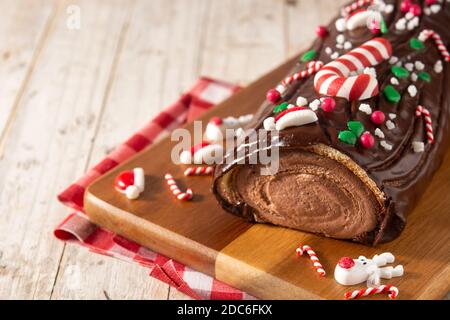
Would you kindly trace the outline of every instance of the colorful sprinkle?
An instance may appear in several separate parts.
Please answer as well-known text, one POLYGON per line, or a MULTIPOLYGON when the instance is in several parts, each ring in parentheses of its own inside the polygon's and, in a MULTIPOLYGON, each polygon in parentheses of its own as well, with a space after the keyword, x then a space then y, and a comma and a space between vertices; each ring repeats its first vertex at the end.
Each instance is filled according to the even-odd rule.
POLYGON ((307 62, 313 60, 316 55, 316 51, 315 50, 312 50, 308 51, 302 55, 301 60, 303 62, 307 62))
POLYGON ((402 67, 398 66, 393 66, 391 69, 392 72, 396 77, 401 78, 405 78, 409 77, 410 73, 408 70, 402 67))
POLYGON ((400 94, 393 86, 389 85, 384 89, 384 94, 388 101, 393 103, 397 103, 401 100, 401 96, 400 94))
POLYGON ((415 50, 421 50, 425 48, 425 47, 424 43, 416 38, 412 38, 410 41, 410 47, 415 50))
POLYGON ((429 83, 430 81, 431 83, 431 77, 429 73, 425 72, 422 72, 418 74, 418 77, 423 80, 429 83))

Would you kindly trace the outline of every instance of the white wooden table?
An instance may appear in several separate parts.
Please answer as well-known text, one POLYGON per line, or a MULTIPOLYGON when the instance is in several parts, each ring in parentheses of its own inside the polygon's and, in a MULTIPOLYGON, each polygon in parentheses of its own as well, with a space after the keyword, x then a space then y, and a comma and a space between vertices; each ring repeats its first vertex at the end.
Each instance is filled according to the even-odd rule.
POLYGON ((345 0, 127 0, 0 0, 0 158, 0 299, 177 299, 186 297, 159 281, 150 278, 145 268, 90 253, 80 247, 61 243, 53 237, 52 229, 70 211, 56 201, 56 194, 165 106, 173 101, 202 74, 244 85, 259 77, 297 52, 315 37, 314 29, 319 23, 326 24, 345 0))

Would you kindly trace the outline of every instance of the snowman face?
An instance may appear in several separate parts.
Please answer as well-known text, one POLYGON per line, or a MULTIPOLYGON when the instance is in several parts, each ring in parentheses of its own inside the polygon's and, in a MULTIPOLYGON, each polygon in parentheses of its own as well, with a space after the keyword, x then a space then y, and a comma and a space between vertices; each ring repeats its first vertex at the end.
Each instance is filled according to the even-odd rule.
POLYGON ((366 281, 369 275, 368 270, 374 263, 373 261, 362 256, 357 259, 353 259, 353 264, 345 263, 340 263, 336 266, 335 273, 335 278, 337 282, 343 285, 355 285, 366 281))

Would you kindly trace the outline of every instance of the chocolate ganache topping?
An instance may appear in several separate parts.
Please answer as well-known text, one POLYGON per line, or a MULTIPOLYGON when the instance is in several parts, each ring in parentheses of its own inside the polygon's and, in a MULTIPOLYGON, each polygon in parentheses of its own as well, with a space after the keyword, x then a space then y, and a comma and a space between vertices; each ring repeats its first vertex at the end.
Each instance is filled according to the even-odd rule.
POLYGON ((390 241, 398 236, 405 226, 407 214, 412 210, 441 163, 449 146, 450 88, 448 61, 450 14, 450 1, 374 1, 358 1, 344 8, 339 16, 326 28, 318 29, 318 37, 311 47, 293 67, 291 75, 309 69, 308 74, 285 80, 267 95, 271 101, 264 102, 248 129, 277 130, 277 139, 269 139, 269 147, 279 147, 279 172, 268 176, 260 175, 262 165, 237 163, 228 159, 239 150, 245 150, 244 158, 253 153, 246 141, 226 155, 223 164, 216 166, 213 191, 223 208, 250 221, 270 223, 340 239, 346 239, 368 244, 390 241), (378 90, 371 85, 369 77, 343 83, 340 78, 330 84, 331 80, 317 83, 320 74, 316 72, 327 70, 327 65, 358 48, 352 56, 363 63, 363 67, 346 74, 332 68, 332 74, 347 78, 367 73, 377 80, 378 90), (391 46, 392 52, 384 52, 388 57, 374 57, 379 61, 371 63, 361 56, 368 42, 376 39, 391 46), (374 9, 382 19, 366 22, 375 13, 367 14, 374 9), (292 120, 294 113, 301 114, 305 121, 292 120), (316 116, 310 114, 311 109, 316 116))

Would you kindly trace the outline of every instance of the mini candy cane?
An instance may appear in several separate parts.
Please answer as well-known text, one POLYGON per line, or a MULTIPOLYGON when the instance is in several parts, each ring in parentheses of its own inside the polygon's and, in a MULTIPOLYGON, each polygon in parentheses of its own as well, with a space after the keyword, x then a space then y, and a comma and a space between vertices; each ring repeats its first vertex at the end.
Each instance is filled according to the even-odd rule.
POLYGON ((184 173, 185 176, 205 176, 212 175, 214 168, 210 166, 206 167, 191 167, 186 169, 184 173))
POLYGON ((419 35, 418 39, 423 42, 427 41, 430 37, 433 38, 434 42, 436 45, 439 51, 444 58, 445 61, 448 62, 450 61, 450 55, 447 49, 442 41, 441 36, 434 31, 435 30, 425 29, 419 35))
POLYGON ((312 261, 315 268, 319 275, 323 277, 327 274, 326 273, 321 264, 316 254, 309 245, 300 245, 296 250, 297 256, 302 256, 305 251, 306 251, 312 261))
POLYGON ((341 15, 345 17, 349 15, 355 11, 362 8, 372 4, 376 1, 372 0, 358 0, 343 8, 342 7, 341 14, 341 15))
POLYGON ((347 300, 352 299, 357 299, 361 297, 372 296, 376 294, 387 293, 390 299, 394 299, 398 296, 399 292, 398 288, 391 285, 382 285, 376 288, 370 287, 359 290, 351 291, 345 293, 345 297, 347 300))
POLYGON ((362 100, 370 98, 378 94, 378 83, 376 77, 368 72, 354 76, 349 76, 351 72, 356 72, 361 71, 368 67, 377 65, 392 55, 392 48, 391 44, 387 39, 381 38, 375 38, 324 66, 315 76, 314 83, 317 92, 324 95, 346 98, 348 101, 362 100))
POLYGON ((427 134, 427 140, 431 145, 434 141, 434 137, 431 116, 428 109, 424 108, 424 107, 419 105, 416 109, 416 116, 419 117, 423 116, 424 117, 426 134, 427 134))
POLYGON ((176 183, 171 174, 165 174, 165 179, 171 190, 173 194, 178 200, 183 201, 188 201, 192 199, 193 195, 193 193, 191 189, 187 189, 185 193, 182 193, 176 183))

